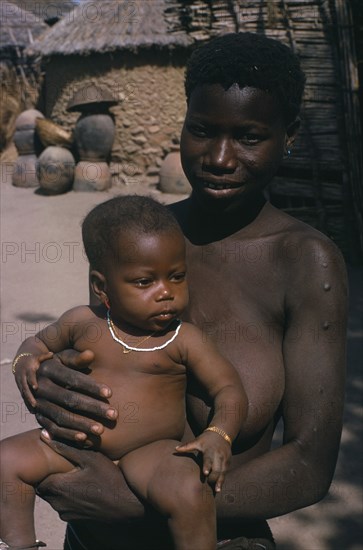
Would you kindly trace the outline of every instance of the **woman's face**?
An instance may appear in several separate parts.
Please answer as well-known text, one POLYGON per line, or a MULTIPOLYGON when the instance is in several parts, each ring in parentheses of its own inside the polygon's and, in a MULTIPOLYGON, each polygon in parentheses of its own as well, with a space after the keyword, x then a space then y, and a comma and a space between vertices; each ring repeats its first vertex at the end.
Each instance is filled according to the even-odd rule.
POLYGON ((265 188, 275 174, 282 160, 288 140, 293 140, 287 129, 278 102, 269 94, 259 89, 248 87, 240 89, 236 83, 226 90, 219 84, 209 84, 198 87, 192 92, 181 137, 181 157, 183 168, 193 188, 194 195, 201 201, 216 206, 216 200, 222 204, 244 200, 265 188))

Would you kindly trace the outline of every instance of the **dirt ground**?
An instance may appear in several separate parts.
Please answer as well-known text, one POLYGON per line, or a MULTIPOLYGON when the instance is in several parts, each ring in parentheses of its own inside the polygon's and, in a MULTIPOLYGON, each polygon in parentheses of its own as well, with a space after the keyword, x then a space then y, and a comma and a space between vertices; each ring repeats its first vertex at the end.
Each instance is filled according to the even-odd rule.
MULTIPOLYGON (((1 330, 1 438, 33 428, 37 424, 21 402, 11 371, 11 362, 21 341, 58 316, 60 312, 80 303, 88 303, 87 264, 82 252, 80 226, 80 221, 90 208, 121 190, 115 189, 108 193, 71 193, 50 197, 43 196, 31 189, 14 188, 10 183, 11 166, 3 163, 0 167, 1 235, 2 246, 1 263, 1 299, 2 307, 1 330)), ((351 289, 348 340, 348 367, 345 423, 336 474, 329 494, 321 503, 270 521, 279 550, 363 550, 363 508, 362 475, 363 442, 362 431, 362 395, 363 321, 362 268, 348 267, 351 289)), ((49 550, 62 550, 64 524, 49 505, 37 498, 36 505, 37 537, 47 542, 49 550)), ((141 192, 136 185, 126 188, 126 192, 141 192)), ((164 196, 166 203, 177 197, 164 196)))

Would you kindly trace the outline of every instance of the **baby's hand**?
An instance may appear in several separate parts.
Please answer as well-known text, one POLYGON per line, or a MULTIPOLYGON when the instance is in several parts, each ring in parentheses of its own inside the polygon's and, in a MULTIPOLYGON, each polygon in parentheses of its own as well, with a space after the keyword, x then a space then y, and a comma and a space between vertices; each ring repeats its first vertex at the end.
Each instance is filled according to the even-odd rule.
POLYGON ((38 388, 36 373, 41 363, 53 357, 52 351, 37 355, 31 354, 18 355, 13 362, 13 372, 15 376, 16 383, 27 407, 30 408, 35 408, 36 404, 36 400, 32 392, 38 388))
POLYGON ((178 453, 187 453, 195 451, 200 451, 203 455, 203 474, 208 477, 208 482, 213 485, 215 485, 215 491, 220 493, 225 478, 225 474, 229 466, 231 458, 231 446, 225 439, 218 434, 208 431, 203 433, 194 440, 188 443, 179 445, 175 448, 178 453))

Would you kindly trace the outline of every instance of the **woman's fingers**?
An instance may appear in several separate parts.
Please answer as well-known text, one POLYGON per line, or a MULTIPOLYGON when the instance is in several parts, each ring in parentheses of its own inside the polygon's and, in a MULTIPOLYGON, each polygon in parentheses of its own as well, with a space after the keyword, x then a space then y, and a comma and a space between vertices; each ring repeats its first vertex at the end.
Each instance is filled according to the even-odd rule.
POLYGON ((37 421, 43 427, 41 439, 46 442, 48 438, 51 439, 55 437, 72 442, 77 442, 82 443, 86 442, 87 438, 87 434, 78 431, 60 427, 56 424, 47 418, 41 415, 36 415, 37 421))
POLYGON ((36 416, 37 420, 42 427, 46 428, 51 436, 56 438, 75 441, 85 441, 87 436, 92 437, 92 435, 98 437, 103 433, 104 429, 102 424, 91 419, 77 414, 52 403, 46 402, 37 398, 36 409, 36 416))
MULTIPOLYGON (((107 385, 97 383, 94 379, 87 375, 74 369, 75 363, 65 365, 60 362, 60 358, 71 358, 75 359, 77 354, 79 363, 81 360, 79 357, 81 354, 72 350, 68 350, 59 354, 59 358, 54 357, 53 359, 41 363, 37 375, 39 387, 44 378, 53 380, 55 383, 67 388, 71 388, 86 393, 91 396, 97 397, 108 398, 112 395, 112 391, 107 385)), ((82 352, 85 353, 93 353, 91 352, 82 352)), ((85 363, 82 368, 85 368, 85 363)))
MULTIPOLYGON (((41 403, 44 402, 44 415, 48 417, 47 410, 47 405, 56 404, 63 408, 74 410, 80 413, 90 414, 93 417, 102 419, 117 420, 117 410, 106 402, 99 399, 73 391, 73 385, 71 390, 65 387, 57 385, 54 381, 44 378, 38 379, 38 388, 35 396, 41 413, 41 403)), ((93 423, 92 419, 85 419, 87 425, 93 423)))

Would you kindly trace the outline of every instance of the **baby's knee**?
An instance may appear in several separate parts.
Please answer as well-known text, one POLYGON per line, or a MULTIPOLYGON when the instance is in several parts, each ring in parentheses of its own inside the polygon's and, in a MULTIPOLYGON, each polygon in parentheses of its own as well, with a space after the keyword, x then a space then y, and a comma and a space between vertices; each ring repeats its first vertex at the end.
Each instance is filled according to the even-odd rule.
POLYGON ((213 501, 213 494, 209 485, 201 480, 201 473, 199 468, 194 463, 192 468, 182 468, 178 471, 174 471, 164 472, 162 476, 152 479, 149 485, 148 498, 160 511, 172 516, 176 514, 185 513, 192 514, 193 510, 197 511, 205 507, 213 501))
POLYGON ((24 489, 24 485, 21 479, 20 474, 19 462, 17 461, 14 445, 11 439, 6 439, 0 442, 0 458, 1 499, 2 504, 6 504, 10 499, 10 501, 22 494, 21 498, 25 498, 24 489))
POLYGON ((199 510, 201 506, 205 506, 213 497, 211 488, 207 482, 203 482, 201 478, 201 474, 198 468, 198 471, 191 471, 186 473, 182 478, 176 489, 174 500, 178 508, 182 507, 199 510))
MULTIPOLYGON (((39 430, 32 430, 34 431, 25 432, 8 438, 2 441, 0 450, 1 454, 1 472, 2 478, 13 479, 17 479, 26 484, 32 485, 39 482, 50 473, 48 465, 49 460, 46 454, 46 445, 39 439, 39 430)), ((57 457, 56 452, 50 451, 57 457)))
POLYGON ((16 458, 14 446, 11 438, 10 438, 0 441, 0 457, 1 455, 0 465, 1 479, 5 480, 7 476, 12 474, 17 470, 16 463, 16 458))

